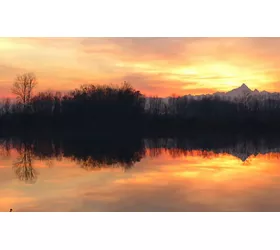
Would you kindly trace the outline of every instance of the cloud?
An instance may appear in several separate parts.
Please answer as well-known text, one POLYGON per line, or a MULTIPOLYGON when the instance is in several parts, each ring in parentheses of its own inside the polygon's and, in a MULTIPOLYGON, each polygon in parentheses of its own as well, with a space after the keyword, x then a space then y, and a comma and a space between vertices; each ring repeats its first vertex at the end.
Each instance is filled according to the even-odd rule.
POLYGON ((213 59, 219 61, 232 61, 240 63, 240 65, 244 64, 244 60, 240 60, 240 58, 244 58, 246 63, 251 59, 255 60, 264 57, 268 58, 280 53, 279 48, 280 42, 280 38, 144 38, 138 37, 140 38, 86 38, 80 41, 81 46, 83 51, 88 54, 99 54, 116 58, 125 61, 164 61, 167 63, 186 64, 204 61, 207 63, 207 60, 213 61, 213 59))
POLYGON ((35 47, 40 47, 47 48, 45 47, 51 48, 49 47, 64 49, 62 48, 68 47, 74 45, 78 43, 82 40, 82 38, 73 37, 75 38, 60 37, 30 37, 18 38, 14 37, 16 38, 0 38, 0 40, 20 45, 20 44, 25 45, 27 45, 35 47))
POLYGON ((19 72, 24 71, 24 69, 20 67, 16 67, 2 64, 0 64, 0 75, 2 79, 5 78, 11 77, 11 81, 12 80, 13 80, 18 73, 19 72), (10 76, 14 76, 12 77, 10 76))
POLYGON ((12 97, 11 90, 12 84, 17 74, 18 74, 21 72, 25 72, 23 68, 16 67, 0 64, 0 98, 3 97, 12 97))
POLYGON ((10 85, 15 75, 27 71, 33 71, 38 77, 40 83, 38 89, 42 90, 52 88, 59 90, 64 90, 78 87, 79 83, 112 83, 125 80, 129 81, 137 88, 145 93, 161 95, 168 95, 172 93, 201 93, 217 90, 225 91, 238 86, 243 82, 247 83, 251 88, 263 89, 267 88, 272 91, 279 90, 280 74, 280 38, 140 38, 0 38, 1 67, 0 65, 1 87, 10 85))
POLYGON ((84 52, 88 54, 96 54, 101 53, 106 56, 110 56, 124 61, 163 61, 167 60, 171 62, 185 58, 186 58, 186 43, 193 41, 193 39, 187 38, 144 38, 138 37, 140 38, 90 38, 84 39, 81 43, 84 52))
POLYGON ((188 93, 195 94, 201 94, 206 93, 209 91, 214 93, 215 89, 207 88, 203 88, 199 87, 197 82, 190 81, 172 80, 166 79, 166 74, 163 73, 153 74, 135 73, 133 74, 127 74, 122 76, 115 80, 116 83, 126 81, 131 84, 134 88, 139 89, 145 94, 149 96, 154 95, 165 96, 169 96, 172 94, 190 94, 188 93))

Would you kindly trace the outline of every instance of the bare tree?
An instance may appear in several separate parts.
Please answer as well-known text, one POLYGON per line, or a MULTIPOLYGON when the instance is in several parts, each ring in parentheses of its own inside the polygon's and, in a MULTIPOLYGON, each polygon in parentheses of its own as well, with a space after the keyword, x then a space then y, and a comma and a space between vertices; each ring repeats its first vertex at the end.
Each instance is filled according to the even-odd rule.
POLYGON ((32 73, 24 73, 26 74, 18 75, 16 78, 12 88, 12 93, 16 95, 19 102, 23 105, 24 109, 29 105, 31 100, 33 91, 36 85, 37 85, 37 81, 36 76, 32 73))

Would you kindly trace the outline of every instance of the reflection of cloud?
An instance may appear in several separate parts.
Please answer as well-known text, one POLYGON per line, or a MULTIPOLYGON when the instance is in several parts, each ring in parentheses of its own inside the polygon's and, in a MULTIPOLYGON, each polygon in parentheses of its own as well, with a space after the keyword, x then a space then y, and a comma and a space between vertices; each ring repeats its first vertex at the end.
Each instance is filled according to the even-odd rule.
POLYGON ((32 197, 28 196, 28 194, 22 191, 18 190, 16 190, 1 188, 0 210, 0 211, 7 212, 8 212, 12 207, 13 211, 17 211, 17 208, 21 206, 25 206, 27 204, 31 204, 37 201, 32 197))
POLYGON ((145 159, 128 172, 111 171, 86 172, 74 167, 72 168, 48 169, 50 175, 44 175, 44 182, 35 186, 36 193, 31 193, 26 189, 25 197, 32 194, 34 200, 18 205, 18 211, 280 211, 280 203, 276 197, 279 196, 280 188, 277 184, 280 179, 279 160, 274 154, 270 154, 270 158, 260 155, 251 159, 253 167, 247 166, 233 156, 223 155, 211 158, 207 158, 197 155, 175 158, 167 154, 151 160, 145 159), (57 180, 53 183, 51 179, 57 180))
POLYGON ((182 167, 180 171, 177 166, 174 171, 174 166, 166 167, 168 170, 168 174, 164 171, 160 172, 154 171, 154 174, 144 172, 127 179, 119 180, 109 187, 93 192, 88 193, 84 200, 84 206, 86 210, 117 211, 211 211, 244 210, 252 211, 259 210, 261 211, 280 210, 280 202, 275 199, 280 191, 278 187, 272 186, 269 176, 263 176, 260 180, 257 174, 252 174, 249 182, 248 176, 242 172, 236 175, 233 174, 224 181, 213 178, 217 173, 202 171, 198 169, 195 175, 187 175, 173 174, 177 171, 184 173, 188 171, 182 167), (112 200, 109 202, 107 198, 104 202, 100 202, 96 196, 100 197, 100 192, 107 197, 111 194, 112 200))

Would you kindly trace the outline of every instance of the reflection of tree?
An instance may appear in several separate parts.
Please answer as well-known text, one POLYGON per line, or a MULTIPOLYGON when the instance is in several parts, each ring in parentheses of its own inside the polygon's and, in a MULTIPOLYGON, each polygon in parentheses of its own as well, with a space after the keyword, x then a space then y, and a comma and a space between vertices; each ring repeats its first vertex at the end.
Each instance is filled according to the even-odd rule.
POLYGON ((93 144, 89 148, 83 147, 82 150, 80 149, 74 153, 70 150, 65 150, 65 154, 69 154, 71 159, 79 164, 83 169, 90 170, 97 170, 103 168, 116 168, 120 167, 126 169, 130 169, 135 163, 140 161, 143 157, 145 153, 144 149, 141 144, 123 145, 123 143, 121 147, 114 146, 112 147, 108 145, 103 145, 99 144, 99 148, 96 148, 93 144))
POLYGON ((141 139, 137 138, 132 140, 128 138, 94 138, 94 140, 82 139, 74 139, 62 140, 60 143, 56 143, 56 147, 59 148, 63 155, 63 157, 68 158, 76 162, 80 166, 84 169, 89 170, 97 170, 101 168, 115 168, 120 167, 125 169, 129 169, 137 162, 141 160, 145 153, 144 146, 141 139))
POLYGON ((0 155, 3 156, 10 156, 10 152, 11 148, 9 142, 5 140, 1 140, 0 143, 0 155))
POLYGON ((53 166, 54 165, 52 160, 51 159, 47 159, 45 162, 46 166, 49 166, 47 167, 52 168, 53 166))
POLYGON ((132 138, 110 138, 78 139, 72 139, 56 137, 52 139, 39 138, 27 140, 25 137, 24 143, 19 139, 12 138, 8 140, 0 139, 0 155, 5 156, 10 150, 14 149, 20 153, 20 157, 14 162, 13 167, 16 174, 20 180, 33 183, 37 180, 37 174, 32 165, 32 158, 37 160, 44 161, 47 166, 52 167, 54 161, 62 161, 66 158, 76 162, 82 168, 90 171, 108 168, 121 168, 126 170, 132 167, 144 157, 148 156, 153 157, 157 157, 162 154, 166 154, 174 158, 181 157, 201 157, 207 159, 214 158, 224 154, 230 154, 244 161, 244 165, 251 165, 252 156, 260 153, 266 154, 268 158, 280 158, 280 138, 270 138, 259 140, 256 138, 251 139, 239 138, 231 138, 210 137, 203 135, 202 137, 176 138, 152 138, 148 139, 132 138))
POLYGON ((37 173, 35 169, 33 168, 32 163, 32 153, 31 148, 24 144, 23 147, 20 152, 20 155, 17 160, 13 164, 13 168, 15 172, 15 173, 19 179, 19 180, 24 181, 27 183, 35 183, 37 179, 37 173))

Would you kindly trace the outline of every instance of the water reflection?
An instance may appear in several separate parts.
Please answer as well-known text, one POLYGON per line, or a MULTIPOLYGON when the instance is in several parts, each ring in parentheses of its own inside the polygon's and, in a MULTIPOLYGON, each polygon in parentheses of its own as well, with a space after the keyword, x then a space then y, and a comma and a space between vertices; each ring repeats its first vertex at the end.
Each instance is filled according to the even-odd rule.
POLYGON ((13 155, 14 161, 12 165, 15 173, 19 180, 29 183, 35 183, 37 179, 38 173, 33 166, 33 159, 44 161, 47 166, 53 167, 53 160, 60 161, 67 159, 72 161, 85 170, 97 170, 103 168, 122 168, 126 170, 131 168, 138 162, 147 157, 153 158, 168 154, 172 158, 192 157, 196 156, 205 159, 211 159, 219 157, 223 155, 231 155, 241 160, 243 164, 249 166, 253 157, 262 154, 267 157, 280 158, 280 140, 267 140, 263 139, 253 140, 240 140, 238 137, 233 140, 214 140, 210 141, 205 138, 190 139, 178 138, 174 139, 166 138, 158 138, 154 139, 124 140, 102 141, 104 140, 93 141, 75 141, 55 140, 51 139, 47 140, 34 140, 24 141, 17 139, 2 139, 0 142, 0 155, 9 157, 12 150, 16 151, 17 156, 13 155))
POLYGON ((3 195, 0 205, 0 211, 7 211, 11 206, 16 211, 280 211, 280 203, 276 199, 280 194, 280 171, 279 167, 280 149, 280 141, 275 138, 222 140, 211 140, 207 138, 155 138, 157 139, 76 141, 54 139, 44 140, 21 140, 12 138, 0 141, 1 162, 0 189, 3 195), (19 181, 9 182, 16 176, 19 181), (9 169, 14 170, 10 174, 9 169))
POLYGON ((13 168, 19 180, 24 181, 27 183, 35 183, 37 179, 37 171, 33 168, 32 163, 32 150, 31 146, 24 143, 20 148, 19 151, 19 155, 15 161, 13 163, 13 168))

